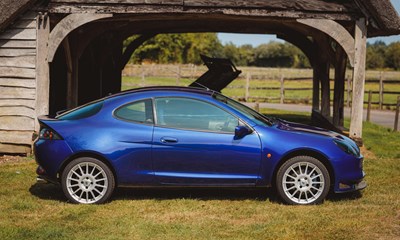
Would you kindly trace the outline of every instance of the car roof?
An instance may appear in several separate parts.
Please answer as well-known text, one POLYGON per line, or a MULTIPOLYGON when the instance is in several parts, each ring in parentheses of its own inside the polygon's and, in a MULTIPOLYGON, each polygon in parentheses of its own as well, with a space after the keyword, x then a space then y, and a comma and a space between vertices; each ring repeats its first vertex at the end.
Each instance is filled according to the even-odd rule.
POLYGON ((106 97, 103 99, 108 99, 120 96, 128 95, 134 93, 144 92, 149 91, 176 91, 188 93, 195 93, 207 95, 211 95, 215 93, 215 91, 209 89, 193 87, 188 87, 168 86, 154 86, 152 87, 146 87, 138 88, 122 91, 118 93, 113 94, 106 97))

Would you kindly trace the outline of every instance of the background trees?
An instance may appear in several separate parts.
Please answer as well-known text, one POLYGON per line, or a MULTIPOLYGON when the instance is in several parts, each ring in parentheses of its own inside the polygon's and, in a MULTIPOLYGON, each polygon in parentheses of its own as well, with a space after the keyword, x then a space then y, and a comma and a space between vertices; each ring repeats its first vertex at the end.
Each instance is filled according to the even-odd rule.
MULTIPOLYGON (((212 57, 228 58, 238 66, 282 67, 303 68, 309 68, 310 66, 308 59, 299 49, 289 43, 271 42, 254 47, 250 45, 237 46, 231 42, 224 45, 220 42, 216 33, 187 33, 185 34, 159 34, 147 41, 135 51, 131 58, 130 62, 133 63, 151 62, 164 64, 169 63, 188 64, 186 63, 201 64, 200 54, 206 55, 212 57)), ((381 69, 388 68, 400 70, 400 42, 395 42, 388 45, 380 41, 367 45, 367 69, 381 69)), ((138 36, 132 36, 123 43, 125 47, 138 36)))

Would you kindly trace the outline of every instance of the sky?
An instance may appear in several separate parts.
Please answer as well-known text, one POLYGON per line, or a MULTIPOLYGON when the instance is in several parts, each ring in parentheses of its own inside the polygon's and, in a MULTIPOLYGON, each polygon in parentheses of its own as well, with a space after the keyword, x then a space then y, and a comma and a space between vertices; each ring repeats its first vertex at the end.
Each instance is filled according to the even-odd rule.
MULTIPOLYGON (((250 44, 254 46, 256 46, 273 41, 283 42, 282 40, 278 39, 275 35, 257 34, 238 34, 222 33, 218 33, 218 36, 222 43, 225 44, 231 42, 238 46, 246 44, 250 44)), ((382 37, 370 38, 369 37, 368 42, 373 43, 376 41, 383 41, 388 44, 395 41, 400 41, 400 35, 394 35, 396 36, 382 37)), ((392 3, 398 12, 399 14, 400 12, 400 0, 391 0, 392 3)))

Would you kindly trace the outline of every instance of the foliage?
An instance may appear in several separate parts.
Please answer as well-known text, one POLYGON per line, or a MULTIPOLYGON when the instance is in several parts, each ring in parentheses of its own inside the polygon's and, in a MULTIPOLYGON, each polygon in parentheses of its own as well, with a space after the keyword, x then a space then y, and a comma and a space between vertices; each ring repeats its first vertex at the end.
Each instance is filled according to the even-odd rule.
MULTIPOLYGON (((301 50, 289 43, 273 42, 262 44, 256 47, 248 45, 237 46, 231 42, 224 45, 220 42, 216 33, 186 33, 184 34, 160 34, 148 40, 135 51, 131 58, 131 63, 153 62, 163 64, 168 63, 189 64, 202 64, 200 54, 206 55, 212 57, 219 57, 231 59, 237 66, 283 67, 300 68, 309 68, 310 64, 306 56, 301 50)), ((382 69, 387 68, 396 69, 400 69, 400 41, 387 45, 383 41, 378 41, 367 45, 367 69, 382 69)), ((124 41, 125 47, 138 36, 133 36, 124 41)))

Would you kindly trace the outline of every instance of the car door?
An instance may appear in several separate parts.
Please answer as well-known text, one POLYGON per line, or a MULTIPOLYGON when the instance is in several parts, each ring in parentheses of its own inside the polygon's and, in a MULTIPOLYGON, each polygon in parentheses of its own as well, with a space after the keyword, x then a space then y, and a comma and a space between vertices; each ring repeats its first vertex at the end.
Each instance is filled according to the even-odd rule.
POLYGON ((156 120, 156 125, 154 129, 152 155, 154 172, 157 179, 161 184, 184 185, 202 185, 206 186, 215 185, 254 185, 259 177, 261 153, 261 143, 258 135, 254 132, 240 139, 235 139, 234 130, 239 123, 238 118, 224 110, 210 103, 200 100, 187 98, 169 97, 167 98, 155 98, 156 120))

